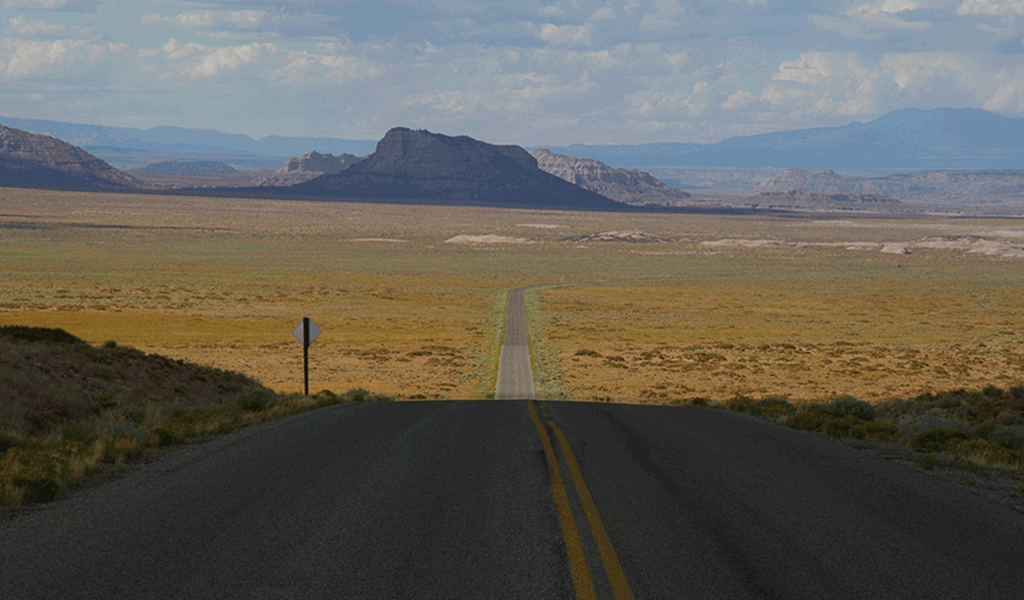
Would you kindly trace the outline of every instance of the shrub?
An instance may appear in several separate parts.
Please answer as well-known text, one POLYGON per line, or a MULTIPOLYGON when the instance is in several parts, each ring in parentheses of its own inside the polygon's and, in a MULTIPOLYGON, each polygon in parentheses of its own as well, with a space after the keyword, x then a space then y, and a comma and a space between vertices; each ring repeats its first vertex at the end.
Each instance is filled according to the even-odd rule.
POLYGON ((0 433, 0 455, 10 448, 21 447, 26 444, 26 440, 25 440, 19 436, 7 433, 0 433))
POLYGON ((787 419, 784 423, 788 426, 795 429, 807 431, 822 431, 826 422, 826 416, 814 409, 801 412, 787 419))
POLYGON ((988 436, 988 440, 1008 449, 1015 450, 1024 450, 1024 426, 1004 426, 996 427, 988 436))
POLYGON ((819 409, 828 414, 838 417, 851 416, 866 421, 874 420, 875 416, 875 409, 870 403, 859 400, 851 396, 841 396, 826 404, 817 406, 819 409))
POLYGON ((1003 389, 995 385, 990 384, 985 386, 982 390, 983 395, 989 398, 1002 398, 1004 394, 1003 389))
POLYGON ((238 408, 247 412, 257 412, 265 410, 275 403, 277 397, 273 392, 266 388, 253 386, 248 388, 239 394, 236 401, 238 408))
POLYGON ((60 490, 60 486, 58 482, 52 478, 48 477, 27 477, 17 476, 12 478, 11 483, 16 487, 22 489, 22 501, 26 503, 45 503, 53 501, 60 490))
POLYGON ((960 443, 971 439, 970 435, 962 430, 956 429, 945 428, 943 429, 934 429, 917 433, 912 436, 911 441, 914 446, 920 449, 932 451, 951 451, 960 443))

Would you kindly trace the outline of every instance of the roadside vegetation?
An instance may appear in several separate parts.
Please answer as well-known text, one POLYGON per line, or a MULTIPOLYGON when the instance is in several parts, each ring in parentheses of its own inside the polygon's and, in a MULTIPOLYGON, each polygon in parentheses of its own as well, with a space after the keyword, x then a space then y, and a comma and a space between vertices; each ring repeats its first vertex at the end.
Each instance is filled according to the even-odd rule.
POLYGON ((926 393, 911 399, 898 399, 872 404, 846 395, 824 403, 795 404, 781 397, 767 397, 757 400, 741 396, 716 404, 700 398, 670 403, 720 407, 770 420, 798 430, 813 432, 882 451, 893 458, 914 463, 920 468, 999 496, 1010 498, 1014 505, 1024 509, 1024 384, 1004 389, 990 384, 981 390, 971 391, 961 389, 939 393, 926 393))
POLYGON ((91 476, 120 469, 131 462, 151 456, 158 449, 189 440, 229 432, 245 426, 336 403, 385 399, 360 389, 339 396, 327 390, 309 397, 299 394, 282 395, 241 374, 149 354, 110 342, 95 347, 61 329, 10 326, 0 327, 0 508, 51 501, 62 491, 91 476))

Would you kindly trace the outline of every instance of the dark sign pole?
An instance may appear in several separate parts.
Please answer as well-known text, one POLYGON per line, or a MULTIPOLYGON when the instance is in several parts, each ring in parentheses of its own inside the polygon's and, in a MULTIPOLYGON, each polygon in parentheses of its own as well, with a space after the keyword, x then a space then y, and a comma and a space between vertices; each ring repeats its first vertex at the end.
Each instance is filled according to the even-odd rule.
POLYGON ((310 335, 310 319, 308 316, 303 318, 303 343, 304 377, 304 393, 308 398, 309 392, 309 357, 310 335))
POLYGON ((309 396, 309 347, 321 333, 321 329, 307 316, 291 331, 293 335, 303 346, 304 395, 309 396))

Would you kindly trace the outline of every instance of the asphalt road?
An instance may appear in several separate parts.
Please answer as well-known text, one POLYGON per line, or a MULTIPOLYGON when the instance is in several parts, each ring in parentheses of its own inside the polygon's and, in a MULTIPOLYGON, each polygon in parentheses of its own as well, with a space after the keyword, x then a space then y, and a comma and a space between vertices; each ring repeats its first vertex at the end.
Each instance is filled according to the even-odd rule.
POLYGON ((516 288, 509 292, 503 341, 500 351, 495 395, 495 399, 535 399, 535 394, 530 355, 524 292, 525 288, 516 288))
POLYGON ((422 402, 343 405, 302 414, 179 450, 130 474, 50 504, 0 520, 0 598, 546 598, 1019 598, 1024 584, 1024 515, 963 489, 840 444, 733 413, 712 409, 494 400, 481 402, 422 402))
POLYGON ((741 415, 711 409, 535 402, 522 288, 510 293, 495 396, 507 401, 358 404, 323 409, 188 447, 119 479, 0 522, 0 598, 526 598, 609 599, 658 598, 1016 598, 1024 585, 1024 514, 862 451, 741 415))

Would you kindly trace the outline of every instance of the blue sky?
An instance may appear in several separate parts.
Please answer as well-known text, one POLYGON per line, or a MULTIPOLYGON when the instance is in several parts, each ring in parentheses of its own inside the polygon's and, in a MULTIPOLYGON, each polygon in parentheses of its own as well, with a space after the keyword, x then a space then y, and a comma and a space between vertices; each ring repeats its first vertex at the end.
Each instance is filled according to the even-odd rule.
POLYGON ((551 145, 574 143, 713 142, 732 135, 868 121, 897 108, 978 107, 1009 116, 1024 116, 1024 0, 869 0, 806 2, 802 0, 603 0, 500 2, 481 0, 379 0, 374 2, 322 1, 0 0, 0 115, 147 128, 163 124, 252 135, 314 135, 376 140, 390 127, 401 125, 450 134, 467 134, 496 144, 551 145))

